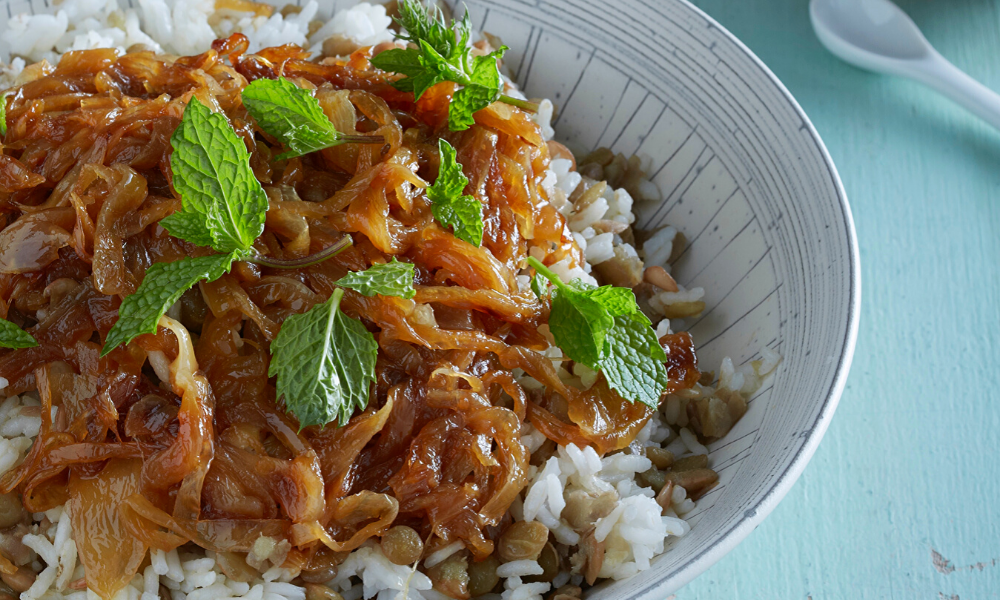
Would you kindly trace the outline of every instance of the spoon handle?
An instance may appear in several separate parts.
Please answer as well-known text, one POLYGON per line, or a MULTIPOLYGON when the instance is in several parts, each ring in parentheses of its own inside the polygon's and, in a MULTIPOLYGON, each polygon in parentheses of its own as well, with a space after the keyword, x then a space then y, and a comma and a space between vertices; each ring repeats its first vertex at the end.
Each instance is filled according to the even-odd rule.
POLYGON ((933 53, 912 76, 946 96, 1000 130, 1000 95, 977 81, 955 66, 937 52, 933 53))

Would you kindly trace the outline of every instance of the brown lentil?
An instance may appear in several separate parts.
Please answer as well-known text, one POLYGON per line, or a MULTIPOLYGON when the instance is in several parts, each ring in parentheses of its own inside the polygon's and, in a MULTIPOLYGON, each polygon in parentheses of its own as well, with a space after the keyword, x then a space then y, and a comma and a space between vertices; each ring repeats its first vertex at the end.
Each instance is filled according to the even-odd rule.
POLYGON ((704 468, 708 467, 708 457, 704 454, 698 454, 700 455, 689 456, 678 459, 675 461, 672 469, 674 472, 678 472, 704 468))
POLYGON ((34 582, 36 577, 36 573, 25 567, 18 567, 16 572, 12 574, 0 573, 0 578, 16 592, 23 592, 29 589, 34 582))
POLYGON ((679 289, 676 282, 668 272, 660 266, 650 266, 645 269, 643 278, 647 282, 665 291, 672 292, 677 292, 679 289))
POLYGON ((403 525, 398 525, 389 529, 381 538, 381 547, 384 555, 393 563, 397 565, 407 565, 416 562, 423 553, 423 543, 418 533, 410 527, 403 525))
POLYGON ((715 471, 705 468, 701 468, 680 472, 672 472, 667 474, 667 479, 675 484, 685 488, 689 496, 693 497, 706 489, 718 481, 718 475, 715 471))
POLYGON ((526 577, 525 581, 530 583, 539 582, 551 582, 558 574, 560 570, 560 559, 558 553, 553 544, 549 542, 543 548, 537 560, 538 564, 542 567, 543 573, 540 575, 526 577))
POLYGON ((17 492, 13 492, 0 495, 0 529, 7 529, 16 525, 23 519, 26 513, 23 507, 19 496, 17 492))
POLYGON ((537 522, 514 522, 502 534, 497 545, 497 553, 502 561, 507 562, 519 560, 536 560, 548 541, 549 529, 544 525, 537 522))
POLYGON ((496 587, 500 580, 496 572, 501 563, 495 554, 491 554, 485 560, 471 563, 468 568, 469 584, 469 593, 474 598, 491 592, 496 587))
POLYGON ((637 478, 639 483, 649 487, 658 492, 662 488, 666 481, 666 474, 655 467, 639 474, 637 478))
POLYGON ((430 579, 434 589, 453 598, 470 598, 469 587, 470 578, 468 572, 468 560, 464 551, 460 551, 450 556, 441 563, 427 570, 427 575, 430 579))
POLYGON ((672 495, 675 484, 671 481, 668 480, 655 498, 656 502, 661 506, 663 513, 672 506, 672 495))
POLYGON ((343 600, 342 595, 325 585, 313 583, 306 583, 304 587, 306 592, 306 600, 343 600))
POLYGON ((661 447, 654 446, 646 447, 645 454, 657 469, 666 469, 672 466, 674 462, 674 456, 672 452, 661 447))

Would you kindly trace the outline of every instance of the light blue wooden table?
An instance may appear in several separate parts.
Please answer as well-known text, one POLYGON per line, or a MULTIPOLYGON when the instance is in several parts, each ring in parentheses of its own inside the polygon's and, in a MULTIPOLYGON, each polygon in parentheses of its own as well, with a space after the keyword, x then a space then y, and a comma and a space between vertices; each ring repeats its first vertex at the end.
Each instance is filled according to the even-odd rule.
MULTIPOLYGON (((806 0, 695 0, 696 4, 736 34, 771 68, 797 98, 824 139, 843 179, 854 212, 862 256, 863 304, 860 337, 848 386, 828 433, 802 478, 773 514, 732 553, 676 595, 678 600, 815 599, 979 600, 1000 597, 1000 134, 955 106, 912 83, 859 71, 836 60, 819 45, 809 25, 806 0)), ((899 2, 946 57, 991 88, 1000 90, 1000 0, 903 0, 899 2)))

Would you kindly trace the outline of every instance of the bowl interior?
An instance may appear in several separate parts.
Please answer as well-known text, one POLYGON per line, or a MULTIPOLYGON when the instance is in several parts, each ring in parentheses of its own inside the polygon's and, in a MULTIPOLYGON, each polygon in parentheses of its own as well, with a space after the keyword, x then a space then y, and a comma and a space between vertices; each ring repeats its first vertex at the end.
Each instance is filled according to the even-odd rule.
POLYGON ((691 514, 692 531, 654 561, 655 567, 628 580, 607 584, 591 593, 592 598, 662 598, 714 563, 754 528, 788 490, 814 451, 836 406, 853 351, 859 293, 856 244, 850 213, 838 176, 816 132, 791 96, 758 59, 729 33, 684 0, 622 0, 612 3, 589 0, 466 0, 475 26, 500 37, 511 48, 505 60, 529 97, 547 97, 557 104, 556 138, 584 152, 603 145, 623 154, 643 153, 652 156, 652 177, 664 196, 663 203, 637 207, 638 227, 648 229, 669 223, 687 234, 687 247, 672 272, 686 287, 705 287, 708 309, 692 326, 703 370, 717 370, 722 358, 729 355, 737 365, 757 358, 763 345, 784 356, 776 374, 750 401, 748 413, 726 437, 710 446, 712 463, 722 479, 691 514))
MULTIPOLYGON (((739 41, 685 0, 466 0, 475 27, 500 36, 511 49, 505 61, 529 96, 550 98, 558 105, 557 138, 583 152, 604 145, 624 154, 643 153, 653 157, 652 177, 664 196, 662 204, 636 207, 641 229, 670 223, 685 233, 689 244, 672 272, 687 287, 705 287, 708 309, 691 327, 699 348, 702 369, 715 370, 726 355, 738 365, 756 358, 764 345, 784 356, 775 376, 750 400, 748 413, 727 437, 709 447, 721 484, 704 497, 690 517, 694 529, 654 562, 654 567, 630 579, 601 586, 590 597, 661 599, 712 564, 740 541, 770 512, 801 472, 823 434, 842 390, 856 338, 859 292, 857 249, 849 208, 834 167, 811 124, 782 85, 739 41)), ((0 0, 0 22, 19 12, 47 11, 44 0, 0 0)), ((323 12, 354 4, 356 0, 321 0, 323 12)))

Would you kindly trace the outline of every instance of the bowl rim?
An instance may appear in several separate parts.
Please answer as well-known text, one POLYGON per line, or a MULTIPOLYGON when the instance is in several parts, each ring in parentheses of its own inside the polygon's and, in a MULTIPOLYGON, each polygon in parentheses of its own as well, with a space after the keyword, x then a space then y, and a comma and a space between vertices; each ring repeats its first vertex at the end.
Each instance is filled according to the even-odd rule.
POLYGON ((798 102, 782 82, 757 55, 736 36, 713 18, 688 0, 676 0, 677 4, 701 18, 749 58, 770 80, 804 124, 804 128, 820 153, 835 191, 847 233, 851 290, 848 308, 848 324, 834 377, 824 399, 822 407, 803 445, 797 450, 793 459, 772 485, 754 505, 746 508, 742 517, 728 528, 715 543, 695 555, 642 591, 637 597, 643 600, 660 600, 658 593, 667 588, 671 591, 681 588, 721 559, 743 541, 774 509, 790 490, 810 461, 830 424, 846 385, 858 338, 862 287, 859 246, 852 213, 843 184, 833 160, 815 127, 798 102))

